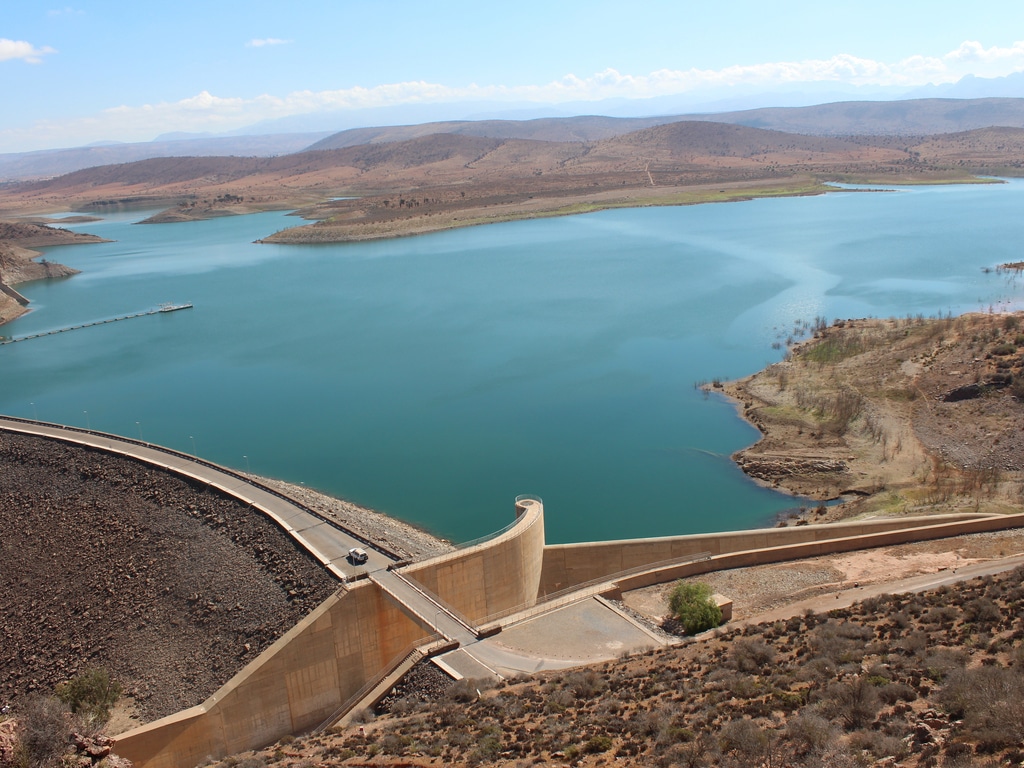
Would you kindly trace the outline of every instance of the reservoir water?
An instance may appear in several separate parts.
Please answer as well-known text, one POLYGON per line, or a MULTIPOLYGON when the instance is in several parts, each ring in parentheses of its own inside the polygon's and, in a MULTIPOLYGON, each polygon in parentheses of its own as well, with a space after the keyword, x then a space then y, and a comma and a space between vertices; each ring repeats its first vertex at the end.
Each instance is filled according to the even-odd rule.
POLYGON ((754 485, 735 468, 728 455, 758 438, 726 401, 695 391, 695 381, 744 376, 783 356, 774 346, 801 320, 975 311, 1016 307, 1020 291, 1014 279, 984 269, 1022 258, 1024 182, 1006 184, 916 188, 675 208, 648 208, 488 226, 380 242, 322 246, 274 246, 251 241, 300 222, 277 213, 180 224, 134 226, 145 212, 124 213, 73 227, 117 242, 50 249, 46 257, 83 270, 74 278, 19 285, 35 310, 0 331, 16 336, 146 309, 164 302, 194 302, 195 309, 120 322, 0 347, 0 412, 135 436, 245 470, 302 483, 408 520, 457 541, 483 535, 511 521, 513 497, 527 492, 544 497, 549 542, 665 535, 771 524, 774 514, 802 502, 754 485))

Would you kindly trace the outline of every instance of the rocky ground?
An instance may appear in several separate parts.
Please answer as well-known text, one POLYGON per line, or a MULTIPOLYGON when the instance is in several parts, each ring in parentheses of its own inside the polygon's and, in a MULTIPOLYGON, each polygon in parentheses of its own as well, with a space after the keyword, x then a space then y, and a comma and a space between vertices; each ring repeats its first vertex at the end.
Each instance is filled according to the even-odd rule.
POLYGON ((773 365, 747 379, 723 385, 722 390, 739 402, 742 414, 763 432, 762 440, 734 457, 747 474, 766 484, 823 500, 845 495, 858 500, 821 512, 820 521, 865 514, 918 514, 971 511, 998 513, 1020 511, 1024 497, 1024 434, 1019 427, 1024 410, 1024 313, 967 314, 958 318, 837 321, 835 325, 799 328, 813 333, 814 338, 793 348, 787 360, 773 365))
POLYGON ((0 433, 0 613, 4 618, 0 636, 0 704, 34 691, 50 692, 56 684, 90 667, 106 667, 123 685, 143 720, 157 718, 200 703, 338 587, 338 583, 270 522, 231 499, 134 461, 38 438, 0 433))
POLYGON ((306 766, 446 766, 613 765, 853 768, 857 766, 995 768, 1024 762, 1024 626, 1020 618, 1024 603, 1021 569, 923 593, 875 597, 847 608, 706 633, 677 647, 652 651, 587 668, 500 682, 492 688, 463 680, 427 697, 420 689, 391 700, 385 714, 364 713, 363 721, 331 733, 284 739, 264 750, 232 756, 217 766, 300 768, 306 766))

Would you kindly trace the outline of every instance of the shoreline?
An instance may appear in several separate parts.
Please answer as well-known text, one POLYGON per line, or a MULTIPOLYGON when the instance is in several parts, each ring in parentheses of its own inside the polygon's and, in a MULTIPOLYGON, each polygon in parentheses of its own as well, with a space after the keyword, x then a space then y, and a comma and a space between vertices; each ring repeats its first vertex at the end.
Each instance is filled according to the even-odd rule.
POLYGON ((997 514, 1019 510, 1024 487, 1024 444, 1013 427, 1020 404, 1010 385, 1010 362, 998 354, 1013 348, 1024 313, 997 315, 970 313, 955 318, 839 321, 791 347, 786 359, 738 380, 705 387, 732 402, 737 415, 760 431, 758 441, 730 456, 747 477, 764 487, 820 502, 795 523, 826 522, 863 516, 975 511, 997 514))
POLYGON ((296 210, 294 214, 316 222, 283 229, 255 242, 288 245, 307 245, 372 241, 429 234, 482 225, 568 216, 617 209, 684 206, 732 202, 748 202, 755 199, 812 196, 842 192, 860 192, 835 187, 808 177, 797 177, 777 181, 733 182, 657 187, 636 187, 620 190, 560 196, 530 196, 507 203, 480 204, 473 201, 420 215, 371 218, 364 209, 377 205, 389 195, 366 196, 340 201, 331 201, 296 210), (332 221, 336 217, 346 221, 332 221))
POLYGON ((409 559, 421 559, 454 551, 457 547, 454 543, 401 519, 316 490, 304 485, 298 485, 286 481, 253 474, 246 475, 265 485, 282 491, 315 510, 330 517, 368 539, 384 545, 409 559))

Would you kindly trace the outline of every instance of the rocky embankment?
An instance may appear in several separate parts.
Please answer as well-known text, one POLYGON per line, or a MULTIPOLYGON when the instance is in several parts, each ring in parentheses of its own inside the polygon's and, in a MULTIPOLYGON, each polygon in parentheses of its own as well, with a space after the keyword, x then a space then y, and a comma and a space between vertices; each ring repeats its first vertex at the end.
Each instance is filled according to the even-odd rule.
POLYGON ((36 223, 0 221, 0 324, 10 321, 28 311, 23 301, 15 294, 2 288, 34 280, 67 276, 78 274, 77 270, 41 258, 36 260, 41 255, 32 248, 69 244, 103 242, 102 238, 91 235, 77 233, 36 223))
POLYGON ((271 522, 234 500, 174 476, 159 473, 138 462, 43 439, 0 433, 0 612, 4 617, 0 638, 0 703, 34 691, 49 691, 60 682, 91 667, 106 667, 134 700, 140 717, 151 720, 200 703, 338 587, 335 581, 271 522))
POLYGON ((1024 434, 1019 427, 1024 411, 1024 313, 964 315, 958 318, 838 321, 831 326, 806 327, 815 337, 795 346, 787 358, 746 379, 724 385, 723 391, 740 403, 741 414, 762 432, 761 441, 733 456, 741 468, 757 481, 816 499, 856 496, 856 500, 832 509, 818 521, 865 513, 1018 512, 1024 493, 1024 434))

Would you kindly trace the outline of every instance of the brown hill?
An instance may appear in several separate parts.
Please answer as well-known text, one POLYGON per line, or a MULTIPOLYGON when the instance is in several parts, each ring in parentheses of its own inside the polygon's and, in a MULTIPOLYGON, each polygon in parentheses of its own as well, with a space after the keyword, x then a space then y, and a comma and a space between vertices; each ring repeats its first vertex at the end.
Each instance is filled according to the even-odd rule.
POLYGON ((623 159, 642 157, 655 159, 670 166, 684 163, 717 166, 725 158, 752 163, 769 163, 787 166, 812 164, 825 167, 839 163, 868 161, 878 163, 898 161, 907 156, 900 149, 876 147, 844 139, 801 135, 736 125, 688 121, 654 127, 606 140, 596 145, 591 157, 617 156, 623 159))
POLYGON ((893 101, 848 101, 801 107, 762 108, 719 113, 668 115, 640 118, 618 118, 594 115, 524 120, 447 121, 410 125, 349 129, 329 136, 308 147, 309 150, 335 149, 367 143, 397 142, 432 134, 445 133, 503 139, 530 139, 548 141, 599 141, 654 126, 685 121, 700 121, 741 125, 807 135, 838 136, 920 136, 965 131, 996 126, 1024 127, 1024 98, 979 98, 975 99, 917 99, 893 101))
POLYGON ((681 121, 704 121, 736 124, 810 135, 861 136, 922 136, 999 126, 1024 127, 1024 98, 983 98, 979 99, 920 99, 889 102, 842 102, 795 108, 766 108, 720 113, 621 118, 595 115, 521 120, 446 121, 412 125, 357 128, 330 134, 286 134, 170 140, 0 155, 0 179, 13 180, 53 177, 83 168, 122 163, 156 157, 247 156, 271 157, 288 153, 342 148, 372 143, 398 142, 440 133, 501 139, 524 139, 560 142, 594 142, 657 125, 681 121))
MULTIPOLYGON (((0 190, 0 210, 16 212, 77 208, 102 210, 109 206, 175 206, 152 221, 176 221, 260 210, 300 208, 307 218, 332 220, 308 236, 316 241, 395 236, 476 223, 622 205, 669 204, 761 194, 801 194, 824 190, 819 181, 960 181, 975 173, 1012 173, 1024 166, 1024 129, 991 129, 927 138, 809 136, 708 121, 685 121, 658 125, 596 141, 558 141, 437 133, 394 142, 376 143, 269 158, 204 157, 162 158, 82 170, 52 180, 7 186, 0 190), (401 199, 416 199, 413 205, 400 204, 401 199)), ((287 234, 290 243, 302 241, 306 234, 287 234)), ((544 125, 537 124, 532 133, 544 136, 544 125)))
POLYGON ((764 108, 700 116, 688 116, 687 119, 703 119, 804 134, 845 136, 854 135, 898 136, 943 134, 999 126, 1024 128, 1024 98, 980 98, 976 99, 918 99, 895 101, 868 101, 838 102, 806 107, 764 108))
POLYGON ((371 143, 397 142, 439 133, 500 139, 523 139, 559 142, 591 142, 682 119, 677 116, 667 116, 643 118, 619 118, 600 116, 577 116, 566 118, 544 118, 524 121, 504 120, 456 121, 429 123, 418 125, 351 129, 334 134, 310 146, 308 150, 334 149, 371 143))

